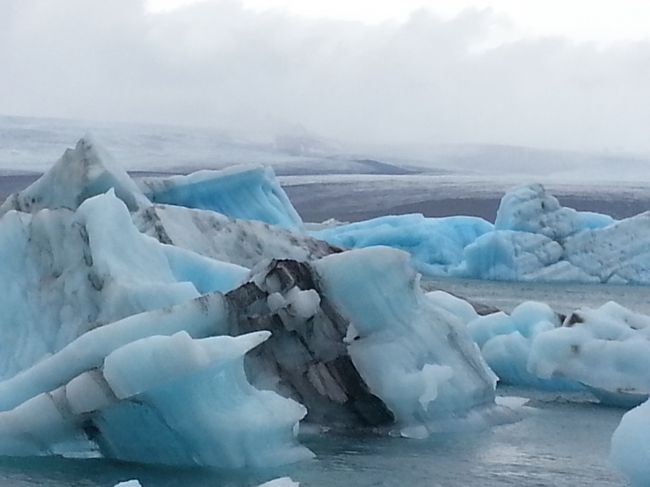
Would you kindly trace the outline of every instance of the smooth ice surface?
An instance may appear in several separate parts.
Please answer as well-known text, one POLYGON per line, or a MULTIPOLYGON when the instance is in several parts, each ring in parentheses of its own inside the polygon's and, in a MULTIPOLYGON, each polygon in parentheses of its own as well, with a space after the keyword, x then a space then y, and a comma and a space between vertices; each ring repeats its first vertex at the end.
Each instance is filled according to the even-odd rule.
POLYGON ((290 229, 301 230, 303 225, 300 217, 277 181, 272 168, 259 166, 237 166, 218 171, 201 171, 185 176, 174 176, 166 178, 146 178, 139 183, 151 202, 170 204, 192 208, 212 210, 234 218, 256 220, 290 229))
POLYGON ((382 399, 393 413, 403 436, 424 437, 434 430, 454 428, 452 419, 467 416, 475 409, 494 407, 494 389, 496 378, 485 364, 462 323, 444 309, 438 307, 420 291, 418 275, 409 264, 408 253, 385 247, 379 247, 352 251, 323 258, 313 264, 321 278, 325 295, 334 302, 339 310, 350 322, 355 331, 349 338, 348 350, 355 365, 373 393, 382 399), (377 284, 372 294, 364 293, 363 282, 369 280, 377 284))
POLYGON ((612 437, 610 458, 613 464, 624 473, 635 487, 647 486, 650 478, 650 400, 627 412, 623 417, 612 437))

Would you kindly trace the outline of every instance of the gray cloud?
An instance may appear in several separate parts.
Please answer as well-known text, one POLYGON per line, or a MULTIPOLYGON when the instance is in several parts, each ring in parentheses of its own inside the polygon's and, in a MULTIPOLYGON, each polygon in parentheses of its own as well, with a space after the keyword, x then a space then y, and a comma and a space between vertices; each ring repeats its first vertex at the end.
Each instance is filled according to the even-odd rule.
POLYGON ((406 23, 367 26, 361 23, 302 19, 278 11, 259 13, 245 10, 237 1, 203 3, 165 14, 147 15, 142 3, 134 0, 4 0, 0 5, 0 113, 204 125, 266 135, 299 125, 326 137, 362 143, 458 143, 469 142, 528 145, 548 148, 650 152, 650 139, 645 133, 650 124, 650 44, 630 43, 602 47, 559 39, 528 39, 481 49, 493 31, 503 27, 505 18, 491 11, 470 10, 449 21, 439 19, 424 11, 415 11, 406 23))

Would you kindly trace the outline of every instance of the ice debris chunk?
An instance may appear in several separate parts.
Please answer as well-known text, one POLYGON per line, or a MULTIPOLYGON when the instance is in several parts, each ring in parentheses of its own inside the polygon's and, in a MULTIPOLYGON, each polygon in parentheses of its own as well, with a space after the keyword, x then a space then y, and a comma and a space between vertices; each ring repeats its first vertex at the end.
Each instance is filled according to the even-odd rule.
POLYGON ((125 481, 117 484, 113 487, 142 487, 139 481, 134 479, 132 480, 125 481))
POLYGON ((292 230, 302 230, 303 224, 301 219, 278 182, 272 168, 260 166, 237 166, 221 170, 205 170, 196 172, 186 176, 173 176, 166 178, 145 178, 140 181, 140 185, 147 197, 153 202, 215 211, 234 218, 260 221, 292 230))
POLYGON ((613 433, 611 441, 610 460, 612 464, 627 476, 633 487, 646 487, 650 478, 650 400, 627 412, 623 417, 619 425, 613 433))
POLYGON ((261 329, 273 331, 271 338, 247 356, 247 369, 253 385, 299 399, 308 409, 307 421, 336 427, 365 426, 390 430, 411 437, 424 437, 434 431, 454 429, 478 419, 484 419, 483 425, 501 415, 494 403, 496 378, 485 363, 460 320, 428 299, 419 288, 418 275, 409 262, 409 256, 404 252, 384 247, 355 250, 332 255, 310 262, 276 261, 254 275, 249 283, 227 294, 231 309, 236 308, 235 321, 230 323, 229 334, 246 333, 261 329))
POLYGON ((0 207, 0 215, 10 210, 16 210, 24 212, 35 212, 45 208, 51 209, 64 208, 75 210, 87 199, 113 189, 116 195, 132 210, 150 204, 136 184, 119 164, 105 151, 97 143, 91 136, 88 135, 78 141, 74 149, 67 149, 61 158, 54 164, 52 168, 27 188, 10 196, 0 207))

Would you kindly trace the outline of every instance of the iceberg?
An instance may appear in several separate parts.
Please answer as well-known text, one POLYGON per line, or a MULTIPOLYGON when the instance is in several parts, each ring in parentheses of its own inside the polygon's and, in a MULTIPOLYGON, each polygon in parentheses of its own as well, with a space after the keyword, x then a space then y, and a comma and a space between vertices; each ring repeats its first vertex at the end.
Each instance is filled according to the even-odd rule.
POLYGON ((494 226, 495 230, 508 230, 542 235, 556 241, 562 240, 581 231, 602 228, 614 223, 614 219, 606 215, 588 212, 579 212, 571 208, 562 207, 557 199, 548 193, 542 184, 533 184, 513 189, 505 194, 501 201, 498 209, 494 226))
POLYGON ((255 166, 237 166, 221 170, 205 170, 196 172, 186 176, 173 176, 166 178, 145 178, 140 181, 140 187, 151 202, 169 204, 191 208, 210 210, 235 218, 260 221, 285 228, 300 231, 303 227, 302 220, 277 181, 271 167, 255 166))
POLYGON ((500 204, 494 225, 479 218, 467 217, 426 218, 421 215, 403 215, 382 217, 366 221, 334 226, 309 232, 313 236, 344 248, 364 248, 374 246, 389 246, 406 251, 411 255, 413 266, 426 277, 453 277, 516 281, 607 283, 628 284, 650 284, 650 212, 617 221, 606 215, 578 211, 563 206, 538 183, 514 189, 505 194, 500 204))
POLYGON ((496 377, 485 363, 461 322, 426 298, 419 285, 419 277, 409 264, 408 254, 387 248, 375 248, 328 256, 313 263, 321 279, 325 295, 340 309, 341 314, 349 320, 353 330, 348 329, 348 352, 353 362, 373 393, 380 397, 392 412, 402 435, 409 437, 423 437, 432 432, 448 429, 450 423, 472 414, 476 410, 494 408, 496 377), (376 288, 371 294, 362 285, 365 280, 376 283, 376 288))
POLYGON ((385 247, 346 251, 302 233, 302 223, 269 170, 245 168, 142 183, 143 191, 89 139, 83 139, 34 184, 6 200, 0 220, 0 255, 5 263, 0 280, 0 454, 17 456, 34 455, 98 456, 134 462, 227 468, 278 466, 312 456, 295 438, 301 419, 329 427, 356 427, 420 438, 437 431, 502 420, 509 412, 495 404, 495 378, 460 319, 424 296, 408 253, 385 247))
POLYGON ((191 252, 163 245, 139 232, 133 224, 126 205, 110 192, 87 200, 75 212, 65 209, 51 210, 45 209, 33 214, 11 211, 0 218, 0 255, 4 264, 0 279, 0 306, 4 310, 0 317, 0 378, 5 378, 31 365, 44 356, 56 352, 75 338, 92 329, 132 314, 176 304, 212 291, 226 291, 236 287, 247 277, 248 270, 239 266, 207 259, 191 252))
POLYGON ((266 339, 269 334, 261 332, 235 338, 221 336, 195 340, 184 331, 171 336, 149 336, 120 347, 107 355, 101 366, 78 375, 61 387, 35 396, 14 408, 0 413, 0 453, 12 455, 77 454, 94 447, 105 457, 123 460, 174 465, 206 465, 224 468, 240 468, 244 466, 273 466, 299 460, 311 456, 306 449, 297 445, 293 437, 296 425, 305 412, 301 405, 270 392, 258 391, 247 382, 243 366, 243 354, 266 339))
POLYGON ((480 316, 469 303, 441 291, 428 293, 427 297, 459 318, 467 327, 470 334, 480 349, 483 357, 502 383, 544 390, 563 391, 589 391, 603 403, 630 408, 637 405, 650 396, 650 382, 647 371, 650 366, 650 317, 633 312, 611 301, 596 309, 581 308, 566 316, 558 315, 547 304, 529 301, 522 303, 515 308, 510 315, 500 311, 480 316))
POLYGON ((110 189, 132 210, 149 203, 136 184, 111 156, 98 145, 91 136, 88 135, 78 141, 74 149, 68 149, 52 168, 26 189, 10 196, 0 207, 0 216, 11 210, 17 210, 23 212, 35 212, 45 208, 49 209, 66 208, 74 211, 85 199, 105 193, 110 189))
POLYGON ((650 379, 648 372, 650 365, 650 317, 633 312, 613 302, 609 302, 597 309, 581 308, 567 317, 562 326, 542 333, 534 340, 530 352, 529 367, 532 373, 542 378, 567 377, 586 385, 593 393, 606 402, 628 406, 638 404, 650 395, 650 379))
POLYGON ((482 417, 488 422, 503 413, 494 404, 496 378, 485 363, 462 323, 449 313, 428 300, 420 288, 417 272, 410 266, 408 254, 391 248, 370 248, 333 254, 308 263, 288 260, 275 261, 254 276, 249 283, 227 294, 231 309, 236 309, 235 321, 227 331, 231 334, 269 329, 273 337, 247 356, 247 369, 252 382, 256 387, 274 390, 287 397, 298 398, 308 409, 307 422, 342 427, 363 426, 387 430, 411 437, 423 437, 435 431, 453 429, 482 417))

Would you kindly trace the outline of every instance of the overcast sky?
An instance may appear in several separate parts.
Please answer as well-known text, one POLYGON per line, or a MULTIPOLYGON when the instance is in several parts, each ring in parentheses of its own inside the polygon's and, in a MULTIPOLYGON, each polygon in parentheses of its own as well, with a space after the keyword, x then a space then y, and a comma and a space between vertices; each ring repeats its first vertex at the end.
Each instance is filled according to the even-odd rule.
POLYGON ((566 0, 434 0, 368 1, 342 0, 218 0, 195 2, 188 0, 0 0, 0 113, 8 114, 203 125, 259 136, 300 130, 335 139, 368 143, 458 143, 471 142, 524 145, 547 148, 650 153, 650 27, 650 2, 633 0, 606 1, 566 0))

